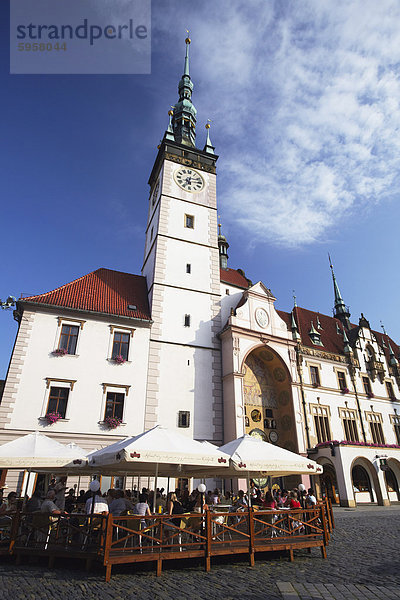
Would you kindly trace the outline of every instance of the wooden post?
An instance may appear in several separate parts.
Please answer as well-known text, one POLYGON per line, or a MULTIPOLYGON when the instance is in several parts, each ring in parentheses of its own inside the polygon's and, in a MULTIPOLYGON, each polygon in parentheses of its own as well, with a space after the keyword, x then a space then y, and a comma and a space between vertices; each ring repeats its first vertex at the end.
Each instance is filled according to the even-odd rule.
POLYGON ((9 553, 12 554, 18 532, 19 527, 21 518, 21 512, 17 511, 12 518, 12 522, 10 530, 10 538, 9 553))
POLYGON ((107 517, 107 526, 105 539, 104 550, 104 566, 106 566, 106 583, 110 580, 111 575, 111 571, 112 565, 109 564, 109 558, 112 541, 113 525, 113 517, 110 513, 107 517))
POLYGON ((254 525, 254 509, 251 507, 249 507, 248 515, 249 523, 249 528, 248 526, 249 534, 249 558, 250 566, 254 566, 255 562, 254 547, 255 536, 254 525))
MULTIPOLYGON (((323 526, 323 538, 324 545, 325 547, 328 543, 328 536, 326 519, 325 514, 325 509, 324 505, 320 505, 320 516, 323 526)), ((326 558, 326 554, 325 552, 325 556, 326 558)))
POLYGON ((206 525, 205 531, 206 535, 205 552, 205 568, 206 572, 209 572, 211 568, 211 551, 212 531, 211 514, 209 510, 205 510, 204 515, 205 515, 206 525))
POLYGON ((330 509, 329 504, 329 500, 327 497, 325 503, 325 508, 326 512, 329 534, 332 532, 332 526, 330 509))
POLYGON ((332 528, 335 528, 335 524, 334 520, 333 509, 331 500, 328 497, 329 507, 329 508, 331 519, 332 528))
POLYGON ((294 561, 294 553, 293 549, 290 549, 289 552, 289 561, 292 562, 294 561))
POLYGON ((161 557, 159 557, 156 562, 157 567, 156 568, 156 573, 157 577, 161 576, 162 570, 162 561, 161 557))

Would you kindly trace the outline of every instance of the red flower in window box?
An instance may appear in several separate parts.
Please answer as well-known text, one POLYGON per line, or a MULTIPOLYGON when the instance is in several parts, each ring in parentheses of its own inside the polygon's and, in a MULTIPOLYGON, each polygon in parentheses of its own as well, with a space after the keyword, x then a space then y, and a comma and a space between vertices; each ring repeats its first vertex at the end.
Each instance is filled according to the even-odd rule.
POLYGON ((59 421, 62 417, 60 413, 56 412, 50 412, 45 415, 47 420, 47 421, 50 425, 55 423, 59 421))
POLYGON ((346 387, 345 387, 341 389, 341 393, 343 394, 347 394, 349 393, 349 389, 346 387))
POLYGON ((53 351, 53 355, 58 356, 66 356, 64 355, 68 354, 68 350, 64 348, 57 348, 57 349, 53 351))
POLYGON ((124 357, 121 355, 117 355, 112 359, 118 364, 122 364, 126 362, 124 357))
POLYGON ((120 418, 116 417, 109 417, 109 416, 104 419, 104 422, 109 429, 114 429, 121 425, 122 421, 120 418))
POLYGON ((372 392, 367 392, 367 397, 370 398, 374 398, 374 393, 372 392))

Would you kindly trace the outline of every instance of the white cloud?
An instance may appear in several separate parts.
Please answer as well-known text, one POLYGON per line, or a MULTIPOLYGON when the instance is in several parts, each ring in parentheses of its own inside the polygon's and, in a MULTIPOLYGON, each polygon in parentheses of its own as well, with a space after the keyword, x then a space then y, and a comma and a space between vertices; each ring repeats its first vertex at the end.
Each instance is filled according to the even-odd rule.
MULTIPOLYGON (((250 3, 222 1, 218 3, 204 2, 199 9, 193 8, 192 57, 195 87, 194 101, 201 113, 212 117, 217 135, 223 142, 220 172, 219 199, 225 221, 251 232, 257 242, 262 240, 292 246, 320 241, 346 217, 396 193, 393 187, 400 165, 399 143, 400 49, 400 6, 397 1, 385 0, 379 4, 371 0, 349 2, 342 0, 274 3, 261 0, 250 3)), ((167 28, 172 24, 166 19, 159 27, 167 28)))

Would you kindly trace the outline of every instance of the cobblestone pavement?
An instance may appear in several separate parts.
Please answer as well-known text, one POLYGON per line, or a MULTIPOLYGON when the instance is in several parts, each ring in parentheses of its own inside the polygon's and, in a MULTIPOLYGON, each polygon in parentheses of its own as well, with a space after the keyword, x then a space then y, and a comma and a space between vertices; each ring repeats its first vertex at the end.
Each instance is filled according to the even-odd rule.
POLYGON ((287 557, 282 555, 257 555, 255 567, 250 569, 244 557, 224 558, 213 562, 211 573, 204 573, 202 562, 184 561, 178 564, 165 563, 161 577, 156 578, 153 564, 136 566, 128 565, 113 567, 111 583, 104 583, 104 568, 96 567, 87 574, 77 562, 68 562, 65 568, 61 568, 59 560, 53 570, 49 570, 45 562, 25 562, 17 567, 12 558, 2 558, 0 564, 0 597, 8 600, 31 599, 106 600, 110 599, 165 600, 205 600, 343 600, 358 599, 367 600, 400 599, 400 554, 399 549, 400 517, 400 506, 385 507, 365 507, 352 510, 340 508, 335 509, 336 528, 327 550, 328 558, 323 560, 319 549, 313 549, 311 555, 306 551, 295 551, 295 562, 289 563, 287 557))

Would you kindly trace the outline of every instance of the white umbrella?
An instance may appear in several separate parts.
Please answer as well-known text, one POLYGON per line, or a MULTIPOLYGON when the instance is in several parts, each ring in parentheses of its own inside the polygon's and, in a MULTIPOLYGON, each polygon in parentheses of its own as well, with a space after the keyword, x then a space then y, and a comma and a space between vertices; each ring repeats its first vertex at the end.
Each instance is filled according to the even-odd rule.
POLYGON ((177 475, 193 468, 204 467, 222 470, 228 467, 228 457, 216 447, 212 445, 207 446, 176 431, 157 425, 152 429, 133 437, 122 440, 89 455, 89 465, 95 468, 99 467, 124 472, 131 471, 141 475, 153 475, 158 464, 158 475, 168 476, 177 475))
POLYGON ((300 455, 247 434, 220 447, 218 450, 229 456, 229 467, 225 469, 197 469, 196 476, 201 477, 221 477, 225 478, 248 477, 265 477, 269 475, 275 477, 297 474, 320 474, 323 470, 322 466, 306 457, 300 455))
POLYGON ((60 443, 36 431, 36 432, 23 436, 0 446, 0 468, 7 469, 27 468, 35 470, 56 468, 61 468, 73 463, 73 459, 80 459, 84 458, 85 454, 83 450, 79 449, 78 455, 76 450, 60 443))

